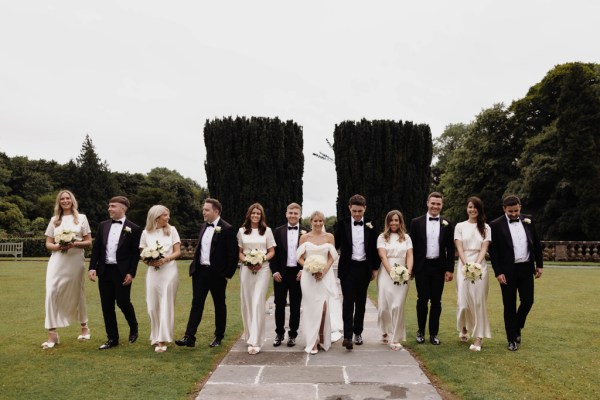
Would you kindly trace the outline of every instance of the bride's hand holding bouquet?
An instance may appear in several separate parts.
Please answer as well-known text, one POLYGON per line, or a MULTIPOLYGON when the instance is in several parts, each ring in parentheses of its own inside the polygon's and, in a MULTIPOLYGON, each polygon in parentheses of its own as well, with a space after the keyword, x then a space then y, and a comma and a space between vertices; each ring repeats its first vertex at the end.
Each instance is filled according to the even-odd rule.
POLYGON ((317 281, 321 280, 325 272, 326 264, 327 262, 323 256, 317 255, 310 255, 304 262, 303 270, 311 274, 317 281))

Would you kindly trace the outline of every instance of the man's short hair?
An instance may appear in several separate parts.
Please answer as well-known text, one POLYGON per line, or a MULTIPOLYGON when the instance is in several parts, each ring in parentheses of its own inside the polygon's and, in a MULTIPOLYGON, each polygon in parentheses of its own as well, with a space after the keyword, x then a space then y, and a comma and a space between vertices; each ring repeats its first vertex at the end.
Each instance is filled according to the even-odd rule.
POLYGON ((293 202, 288 205, 286 210, 297 209, 303 210, 302 209, 302 207, 297 203, 293 202))
POLYGON ((363 196, 359 194, 354 194, 356 195, 351 196, 349 200, 349 206, 356 205, 366 207, 366 198, 363 196))
POLYGON ((211 206, 219 212, 219 216, 222 212, 222 204, 216 199, 212 198, 208 198, 204 200, 205 205, 206 203, 211 204, 211 206))
POLYGON ((515 195, 509 195, 503 198, 503 207, 515 206, 516 205, 521 205, 521 203, 519 197, 515 195))
POLYGON ((128 209, 130 207, 130 203, 127 197, 123 196, 113 196, 109 201, 109 203, 119 203, 123 205, 128 209))
POLYGON ((428 195, 427 200, 428 201, 433 197, 442 199, 443 201, 443 195, 439 192, 436 191, 432 192, 428 195))

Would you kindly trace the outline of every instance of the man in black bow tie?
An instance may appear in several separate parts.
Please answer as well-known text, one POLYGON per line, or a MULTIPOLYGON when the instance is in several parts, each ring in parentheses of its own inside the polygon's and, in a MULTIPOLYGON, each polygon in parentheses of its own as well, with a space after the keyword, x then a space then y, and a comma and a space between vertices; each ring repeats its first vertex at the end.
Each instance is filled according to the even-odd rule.
POLYGON ((232 278, 237 267, 238 251, 236 236, 236 230, 227 222, 221 218, 222 206, 217 199, 207 198, 204 203, 203 208, 204 223, 200 227, 199 238, 193 259, 189 268, 189 274, 192 278, 193 295, 191 308, 185 334, 181 340, 176 340, 175 344, 179 346, 195 347, 196 333, 202 318, 206 297, 210 291, 213 300, 215 316, 215 326, 214 337, 209 346, 213 347, 220 346, 225 333, 227 313, 226 302, 226 293, 227 281, 232 278))
POLYGON ((130 328, 129 342, 134 343, 138 337, 138 325, 134 309, 130 299, 130 295, 132 282, 135 277, 140 256, 139 247, 141 228, 126 218, 125 214, 130 204, 128 199, 123 196, 115 196, 109 200, 108 212, 111 218, 100 223, 93 245, 89 269, 89 279, 95 281, 97 276, 102 309, 108 341, 98 348, 102 350, 114 347, 119 344, 119 335, 115 310, 115 302, 124 314, 130 328))
POLYGON ((444 283, 453 280, 455 249, 453 238, 454 232, 452 224, 440 215, 443 205, 443 195, 437 191, 429 194, 426 204, 428 209, 427 214, 413 219, 410 225, 410 235, 413 245, 414 264, 413 269, 417 291, 417 303, 416 307, 418 323, 418 329, 416 337, 417 343, 421 344, 425 342, 425 329, 429 313, 429 326, 430 344, 437 345, 442 343, 438 337, 440 316, 442 311, 441 302, 444 287, 444 283))
POLYGON ((274 291, 276 336, 272 346, 278 347, 284 339, 285 329, 285 309, 289 292, 289 328, 287 346, 292 348, 296 343, 297 332, 299 327, 302 295, 300 283, 302 268, 297 261, 296 252, 300 238, 304 231, 299 222, 302 210, 300 205, 296 203, 290 203, 287 208, 286 215, 287 223, 276 228, 274 234, 276 245, 275 257, 271 258, 270 267, 273 274, 274 286, 274 291))
POLYGON ((343 346, 350 351, 353 347, 352 338, 354 334, 354 344, 359 345, 363 344, 362 336, 367 295, 367 290, 370 282, 376 275, 380 262, 376 247, 377 233, 372 222, 365 222, 364 215, 366 208, 366 199, 361 195, 356 194, 349 199, 350 218, 341 219, 336 226, 335 235, 335 243, 340 252, 338 267, 338 274, 343 295, 342 313, 344 329, 344 335, 343 346))
POLYGON ((521 342, 521 330, 525 325, 525 321, 534 301, 534 278, 541 278, 543 265, 543 255, 540 242, 533 224, 531 217, 522 215, 520 199, 515 194, 503 198, 503 209, 505 214, 490 223, 492 234, 492 242, 490 246, 490 256, 496 277, 501 286, 504 309, 504 321, 508 344, 508 350, 516 352, 521 342), (520 304, 517 310, 517 291, 520 299, 520 304))

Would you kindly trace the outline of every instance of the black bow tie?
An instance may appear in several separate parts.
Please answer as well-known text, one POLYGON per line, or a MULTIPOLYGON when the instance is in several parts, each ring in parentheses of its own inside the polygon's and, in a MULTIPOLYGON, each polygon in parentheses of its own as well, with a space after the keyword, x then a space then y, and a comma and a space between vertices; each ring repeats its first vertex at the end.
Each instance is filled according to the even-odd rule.
POLYGON ((298 230, 298 226, 288 226, 288 230, 298 230))
POLYGON ((364 222, 362 221, 354 221, 354 226, 361 225, 359 226, 363 226, 364 222))
POLYGON ((509 219, 510 224, 511 223, 515 222, 519 222, 521 220, 517 218, 518 219, 509 219))
POLYGON ((214 224, 212 223, 207 223, 207 227, 213 227, 214 229, 214 224))
POLYGON ((438 217, 429 217, 429 221, 439 221, 440 218, 438 217))
POLYGON ((122 221, 118 220, 112 220, 112 224, 118 223, 116 224, 122 224, 122 221))

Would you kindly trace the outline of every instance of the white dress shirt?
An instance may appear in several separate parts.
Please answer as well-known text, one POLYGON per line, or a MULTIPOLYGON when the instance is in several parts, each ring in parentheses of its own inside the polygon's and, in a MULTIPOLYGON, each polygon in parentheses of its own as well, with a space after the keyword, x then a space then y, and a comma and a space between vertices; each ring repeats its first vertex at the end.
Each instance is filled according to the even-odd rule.
POLYGON ((506 215, 508 222, 510 233, 512 238, 514 254, 515 258, 515 263, 521 263, 529 261, 530 255, 529 251, 527 238, 524 226, 520 219, 518 222, 510 222, 510 218, 506 215))
POLYGON ((215 226, 207 226, 205 230, 201 240, 200 263, 201 265, 210 266, 210 252, 212 240, 215 232, 215 228, 220 220, 220 216, 211 223, 215 226))
MULTIPOLYGON (((297 265, 296 253, 298 245, 299 231, 300 229, 299 224, 295 225, 298 229, 288 229, 287 236, 287 261, 286 266, 291 267, 296 267, 297 265)), ((288 228, 295 226, 288 225, 288 228)))
POLYGON ((426 232, 427 242, 426 259, 434 259, 439 258, 440 252, 439 245, 439 241, 441 222, 441 216, 434 217, 427 213, 426 216, 426 232), (438 220, 429 220, 430 217, 434 218, 438 218, 438 220))
POLYGON ((365 261, 366 259, 365 245, 364 238, 364 219, 360 221, 363 221, 363 225, 354 225, 355 220, 351 218, 352 250, 352 255, 351 259, 357 261, 365 261))
POLYGON ((123 229, 126 218, 124 217, 120 219, 114 221, 119 221, 122 223, 112 223, 109 233, 108 240, 106 245, 105 264, 116 264, 117 262, 116 254, 118 246, 121 233, 123 229))

